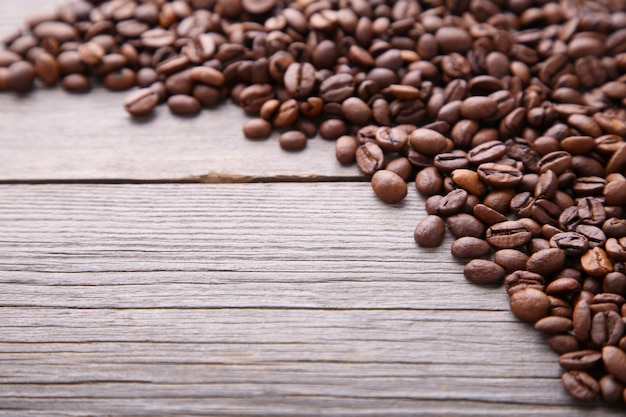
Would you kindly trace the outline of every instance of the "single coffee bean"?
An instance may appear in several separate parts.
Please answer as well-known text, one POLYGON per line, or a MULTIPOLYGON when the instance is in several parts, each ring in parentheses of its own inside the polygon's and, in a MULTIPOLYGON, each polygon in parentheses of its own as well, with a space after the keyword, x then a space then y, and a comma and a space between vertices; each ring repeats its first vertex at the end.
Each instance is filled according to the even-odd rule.
POLYGON ((498 102, 491 97, 477 96, 472 96, 464 100, 461 107, 461 115, 467 119, 476 120, 482 120, 487 119, 495 115, 498 110, 498 102))
POLYGON ((601 397, 605 401, 612 404, 617 403, 623 400, 622 394, 624 390, 625 386, 614 376, 609 374, 602 377, 599 381, 601 397))
POLYGON ((486 239, 489 244, 499 249, 510 249, 522 246, 528 243, 532 237, 532 233, 521 223, 518 221, 503 221, 505 222, 497 223, 488 228, 486 232, 486 239))
POLYGON ((490 251, 490 247, 488 243, 482 239, 469 236, 465 236, 456 239, 451 246, 451 252, 453 256, 457 258, 468 259, 479 258, 487 255, 490 251))
POLYGON ((478 173, 472 170, 468 169, 457 169, 451 173, 450 177, 455 185, 465 190, 470 194, 477 196, 483 196, 486 192, 486 188, 485 184, 481 181, 478 173))
POLYGON ((283 150, 294 151, 300 150, 305 148, 308 140, 307 136, 303 132, 294 130, 282 133, 279 137, 279 144, 283 150))
POLYGON ((194 115, 198 114, 201 110, 201 106, 199 101, 194 97, 186 95, 181 94, 177 94, 170 97, 167 101, 168 107, 173 114, 180 115, 194 115))
POLYGON ((493 187, 500 188, 505 188, 514 187, 520 183, 521 183, 523 177, 523 173, 517 168, 502 164, 489 162, 480 164, 477 169, 478 177, 485 183, 493 187))
POLYGON ((246 138, 251 139, 264 139, 270 136, 272 129, 272 125, 267 121, 263 119, 259 118, 254 118, 256 119, 251 119, 246 122, 243 127, 243 132, 246 138))
POLYGON ((419 246, 426 247, 438 247, 442 243, 445 236, 445 223, 439 216, 433 215, 429 215, 419 222, 414 231, 414 239, 419 246))
POLYGON ((408 142, 408 134, 403 129, 396 127, 388 127, 384 126, 377 129, 375 137, 376 143, 386 152, 398 152, 404 149, 408 142))
POLYGON ((338 162, 344 165, 348 165, 353 163, 355 159, 355 155, 359 145, 356 139, 351 136, 345 135, 338 138, 335 143, 335 155, 338 162))
POLYGON ((600 346, 612 345, 615 346, 624 334, 624 325, 620 314, 614 311, 597 312, 592 318, 591 329, 590 333, 592 342, 600 346))
POLYGON ((157 93, 151 89, 145 88, 134 91, 124 101, 124 109, 133 116, 141 117, 150 114, 159 102, 159 97, 157 93))
POLYGON ((581 401, 592 401, 598 396, 600 389, 598 382, 593 377, 587 373, 582 371, 568 371, 563 374, 562 378, 562 382, 567 392, 575 399, 581 401))
POLYGON ((528 255, 521 251, 513 249, 500 249, 494 253, 494 261, 505 269, 506 272, 510 274, 515 271, 525 269, 526 263, 528 259, 528 255))
POLYGON ((403 200, 407 193, 407 184, 399 175, 394 172, 387 170, 377 170, 372 177, 371 182, 372 187, 376 195, 384 202, 388 204, 394 204, 403 200))
POLYGON ((440 133, 430 129, 421 128, 413 131, 409 136, 409 141, 411 145, 416 151, 426 155, 433 156, 447 149, 448 145, 448 140, 440 133))
POLYGON ((473 259, 467 263, 464 268, 464 275, 470 282, 481 285, 492 285, 500 283, 504 277, 505 273, 504 269, 494 262, 482 259, 473 259))
POLYGON ((561 249, 555 248, 550 248, 546 249, 542 249, 534 253, 530 256, 526 266, 528 271, 537 273, 545 276, 553 273, 563 268, 566 258, 565 254, 561 249))
POLYGON ((385 162, 384 158, 384 154, 381 148, 376 144, 372 142, 367 142, 357 148, 355 155, 357 165, 362 172, 367 175, 372 175, 377 171, 383 168, 385 162))
POLYGON ((69 92, 76 93, 84 93, 88 92, 91 88, 91 83, 87 77, 82 74, 75 73, 66 76, 62 79, 61 84, 64 89, 69 92))
POLYGON ((524 268, 510 273, 505 279, 505 287, 508 294, 510 295, 517 291, 527 288, 533 288, 544 292, 545 286, 545 281, 544 277, 538 274, 527 271, 524 268))
POLYGON ((421 194, 425 196, 430 196, 441 193, 443 189, 443 179, 441 175, 435 167, 426 167, 418 172, 415 178, 415 183, 417 191, 421 194))
MULTIPOLYGON (((534 325, 535 330, 551 334, 559 334, 569 332, 572 328, 572 321, 568 318, 556 316, 547 316, 537 321, 534 325)), ((598 352, 598 361, 600 360, 600 356, 598 352)))
POLYGON ((468 153, 468 158, 470 162, 475 165, 479 165, 488 162, 494 162, 500 159, 505 156, 507 152, 507 148, 505 144, 499 141, 491 141, 482 144, 472 149, 468 153))
POLYGON ((588 274, 593 277, 599 277, 604 276, 613 270, 613 264, 608 255, 601 247, 594 247, 589 249, 586 253, 582 255, 580 261, 582 269, 588 274))
POLYGON ((513 292, 510 296, 510 307, 513 314, 518 318, 523 321, 534 323, 547 316, 550 308, 550 299, 544 292, 534 288, 529 287, 513 292))
POLYGON ((610 374, 614 376, 622 383, 626 383, 626 353, 621 349, 617 347, 613 346, 606 346, 602 348, 602 358, 604 365, 606 369, 610 374))
POLYGON ((9 66, 9 70, 7 83, 11 90, 18 93, 26 93, 32 89, 36 74, 34 66, 29 61, 17 61, 9 66))
POLYGON ((583 235, 575 232, 564 232, 553 235, 550 239, 550 246, 561 249, 567 256, 580 256, 587 251, 589 246, 587 238, 583 235))
POLYGON ((580 346, 578 342, 575 337, 570 334, 557 334, 549 336, 547 343, 549 347, 554 351, 559 354, 563 354, 574 351, 579 350, 580 346))
POLYGON ((508 218, 499 212, 483 204, 478 204, 472 208, 472 212, 479 220, 488 225, 492 225, 494 224, 503 222, 508 220, 508 218))
POLYGON ((483 223, 475 217, 466 213, 460 213, 448 217, 446 221, 449 229, 455 238, 460 238, 466 236, 478 238, 484 238, 485 231, 485 227, 483 223))
POLYGON ((441 215, 445 216, 449 216, 460 212, 463 208, 465 204, 468 197, 467 191, 460 189, 455 189, 450 192, 443 197, 440 202, 438 207, 438 211, 441 215))
POLYGON ((547 286, 545 290, 548 295, 559 296, 565 296, 574 294, 580 291, 581 287, 580 282, 574 278, 566 277, 560 277, 555 279, 547 286))

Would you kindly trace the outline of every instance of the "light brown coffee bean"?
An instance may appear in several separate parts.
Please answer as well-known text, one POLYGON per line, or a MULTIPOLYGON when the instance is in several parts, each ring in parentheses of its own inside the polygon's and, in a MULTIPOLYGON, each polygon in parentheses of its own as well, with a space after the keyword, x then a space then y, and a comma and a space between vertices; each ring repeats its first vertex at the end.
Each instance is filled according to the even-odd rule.
POLYGON ((419 246, 431 248, 440 246, 445 236, 445 223, 441 217, 434 215, 429 215, 419 222, 414 231, 414 239, 419 246))
POLYGON ((399 175, 394 172, 387 170, 378 170, 373 175, 371 179, 371 185, 376 195, 384 202, 388 204, 396 204, 403 200, 407 194, 407 184, 399 175))

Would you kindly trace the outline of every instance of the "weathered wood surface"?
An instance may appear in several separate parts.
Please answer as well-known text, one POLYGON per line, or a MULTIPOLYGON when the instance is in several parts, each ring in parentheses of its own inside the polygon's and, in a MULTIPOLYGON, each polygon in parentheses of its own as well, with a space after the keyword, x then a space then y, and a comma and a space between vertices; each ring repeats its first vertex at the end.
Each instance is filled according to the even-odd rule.
POLYGON ((159 415, 182 414, 257 415, 524 415, 547 416, 620 415, 620 410, 574 404, 562 391, 555 354, 549 351, 542 336, 511 316, 503 288, 481 288, 464 282, 460 264, 450 258, 445 247, 438 250, 417 249, 409 231, 423 214, 422 201, 414 192, 399 208, 378 203, 367 183, 277 184, 52 185, 3 185, 0 193, 0 415, 159 415))
MULTIPOLYGON (((188 415, 311 416, 315 415, 604 416, 623 415, 623 409, 575 403, 562 391, 557 356, 545 346, 545 338, 511 316, 504 289, 472 286, 462 277, 462 265, 449 256, 450 237, 439 250, 418 249, 410 231, 424 214, 422 200, 412 187, 407 201, 395 207, 378 202, 367 183, 341 181, 362 178, 355 168, 340 167, 334 160, 332 143, 314 138, 304 152, 289 154, 280 150, 275 137, 261 143, 244 140, 239 130, 244 118, 239 109, 228 105, 195 119, 175 118, 161 107, 156 118, 141 124, 131 121, 120 108, 124 96, 99 89, 88 95, 70 95, 53 88, 24 96, 0 95, 0 183, 0 257, 0 416, 147 416, 188 415), (252 180, 272 182, 249 184, 180 184, 187 181, 235 182, 252 180), (286 183, 300 178, 308 183, 286 183)), ((24 0, 0 3, 0 33, 7 33, 33 11, 48 9, 61 1, 24 0)))

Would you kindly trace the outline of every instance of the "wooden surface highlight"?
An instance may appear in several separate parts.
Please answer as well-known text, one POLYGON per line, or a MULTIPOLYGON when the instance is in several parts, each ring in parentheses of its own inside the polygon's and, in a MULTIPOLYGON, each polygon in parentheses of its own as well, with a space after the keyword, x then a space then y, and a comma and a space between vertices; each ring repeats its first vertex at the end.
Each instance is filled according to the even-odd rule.
MULTIPOLYGON (((411 231, 426 213, 412 183, 406 201, 392 207, 379 202, 356 167, 341 167, 334 159, 334 143, 315 138, 303 152, 287 153, 279 149, 276 136, 262 142, 246 141, 239 132, 246 116, 230 104, 191 120, 174 117, 162 106, 153 120, 134 122, 120 109, 124 95, 97 89, 89 95, 70 95, 58 89, 40 90, 26 96, 0 95, 0 248, 0 416, 494 416, 623 416, 623 408, 576 403, 562 391, 557 356, 546 347, 545 337, 512 316, 504 288, 471 286, 462 276, 462 264, 449 255, 450 235, 439 249, 418 248, 411 231)), ((61 1, 26 0, 0 3, 0 32, 7 33, 33 11, 47 10, 61 1)))

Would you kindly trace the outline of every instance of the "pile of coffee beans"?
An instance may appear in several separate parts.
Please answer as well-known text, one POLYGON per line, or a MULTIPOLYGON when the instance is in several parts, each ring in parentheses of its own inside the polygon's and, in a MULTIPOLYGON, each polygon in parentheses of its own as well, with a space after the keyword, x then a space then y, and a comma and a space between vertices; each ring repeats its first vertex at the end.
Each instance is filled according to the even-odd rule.
POLYGON ((289 151, 301 150, 314 135, 336 142, 336 159, 342 164, 355 164, 370 179, 375 195, 390 205, 404 200, 410 180, 426 198, 427 216, 415 227, 414 238, 421 247, 439 246, 448 230, 455 238, 451 255, 466 262, 463 274, 473 283, 491 285, 504 283, 513 314, 547 335, 547 343, 559 356, 565 390, 578 400, 626 401, 626 215, 626 0, 129 0, 90 1, 74 0, 27 20, 25 28, 7 36, 0 57, 0 89, 24 94, 36 85, 60 85, 69 92, 83 93, 97 81, 112 91, 134 89, 123 104, 131 116, 144 117, 162 102, 176 115, 195 115, 230 98, 252 118, 242 127, 246 138, 261 139, 280 130, 279 145, 289 151))

